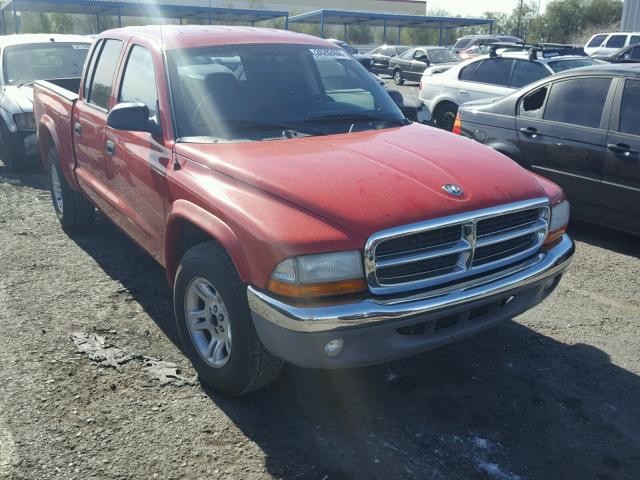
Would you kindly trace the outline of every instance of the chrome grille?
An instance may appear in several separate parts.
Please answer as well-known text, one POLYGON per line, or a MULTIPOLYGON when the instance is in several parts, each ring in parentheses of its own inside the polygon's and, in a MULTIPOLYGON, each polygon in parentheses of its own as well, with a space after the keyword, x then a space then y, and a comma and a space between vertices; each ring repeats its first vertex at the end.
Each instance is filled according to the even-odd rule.
POLYGON ((365 269, 370 290, 374 293, 391 293, 434 286, 454 282, 469 276, 508 266, 533 254, 542 246, 547 233, 550 213, 548 199, 535 199, 446 217, 378 232, 369 239, 365 248, 365 269))

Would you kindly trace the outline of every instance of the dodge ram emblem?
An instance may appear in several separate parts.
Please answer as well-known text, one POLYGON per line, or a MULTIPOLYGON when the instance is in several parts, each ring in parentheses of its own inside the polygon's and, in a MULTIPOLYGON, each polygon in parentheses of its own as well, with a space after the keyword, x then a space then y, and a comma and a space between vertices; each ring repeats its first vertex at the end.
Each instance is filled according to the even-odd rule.
POLYGON ((452 184, 446 184, 442 186, 443 190, 451 195, 455 196, 459 196, 463 195, 463 191, 458 185, 452 184))

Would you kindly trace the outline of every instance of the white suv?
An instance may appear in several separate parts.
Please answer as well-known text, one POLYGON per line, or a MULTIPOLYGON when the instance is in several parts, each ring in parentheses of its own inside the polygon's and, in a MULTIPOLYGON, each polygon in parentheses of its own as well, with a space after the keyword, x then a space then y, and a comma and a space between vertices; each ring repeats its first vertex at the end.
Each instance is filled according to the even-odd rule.
POLYGON ((486 55, 458 64, 445 72, 437 75, 429 75, 428 71, 421 77, 419 97, 426 107, 427 119, 432 121, 436 126, 450 131, 453 126, 458 106, 466 102, 496 97, 506 96, 517 89, 558 72, 574 68, 592 66, 603 62, 584 56, 557 55, 547 58, 537 58, 538 54, 532 55, 526 52, 507 52, 497 56, 486 55))
POLYGON ((608 55, 624 47, 635 44, 640 44, 640 33, 635 32, 633 33, 602 33, 592 36, 585 46, 584 51, 589 55, 600 55, 598 56, 608 55))

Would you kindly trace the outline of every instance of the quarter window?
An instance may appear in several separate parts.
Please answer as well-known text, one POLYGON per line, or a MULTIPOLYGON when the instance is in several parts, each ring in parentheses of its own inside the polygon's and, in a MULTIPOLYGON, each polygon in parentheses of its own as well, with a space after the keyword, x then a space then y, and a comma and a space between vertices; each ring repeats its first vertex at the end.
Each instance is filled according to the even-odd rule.
POLYGON ((627 35, 612 35, 608 40, 606 44, 606 48, 620 48, 624 47, 627 39, 627 35))
POLYGON ((547 103, 544 114, 544 119, 557 122, 594 128, 599 127, 605 102, 611 82, 611 78, 581 78, 577 79, 559 82, 553 85, 547 103))
POLYGON ((626 80, 622 99, 619 132, 635 135, 640 135, 640 81, 632 80, 626 80))
POLYGON ((480 64, 484 62, 480 61, 479 61, 470 64, 461 69, 459 76, 459 79, 465 81, 470 81, 473 75, 473 74, 480 64))
POLYGON ((490 84, 502 86, 508 86, 510 80, 511 70, 513 63, 513 59, 501 58, 491 58, 483 61, 471 75, 470 81, 490 84))
POLYGON ((636 44, 640 44, 640 36, 634 35, 635 36, 631 36, 629 44, 632 45, 636 44))
POLYGON ((88 102, 104 109, 108 109, 109 105, 109 101, 112 90, 115 72, 122 48, 122 41, 110 39, 105 41, 101 52, 98 59, 88 97, 88 102))
POLYGON ((520 60, 516 60, 511 81, 511 86, 515 88, 519 88, 551 75, 550 73, 542 64, 535 62, 520 60))
POLYGON ((144 104, 148 107, 151 117, 156 113, 158 99, 153 61, 150 52, 142 46, 134 45, 130 52, 123 78, 119 98, 119 102, 139 102, 144 104))

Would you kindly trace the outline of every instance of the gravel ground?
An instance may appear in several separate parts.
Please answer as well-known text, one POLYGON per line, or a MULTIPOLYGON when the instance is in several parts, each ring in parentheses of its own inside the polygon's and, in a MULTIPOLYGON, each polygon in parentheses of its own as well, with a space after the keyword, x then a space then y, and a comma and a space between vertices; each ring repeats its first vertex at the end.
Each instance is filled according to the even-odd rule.
POLYGON ((640 320, 640 242, 635 238, 599 228, 577 225, 571 231, 578 244, 576 258, 555 294, 535 309, 487 333, 429 353, 383 366, 335 372, 314 371, 287 366, 279 379, 269 387, 237 400, 204 391, 193 379, 194 372, 180 350, 163 270, 107 221, 101 218, 93 232, 68 236, 58 227, 42 174, 12 175, 0 169, 0 479, 262 479, 481 479, 486 480, 637 479, 640 471, 640 368, 638 328, 640 320), (80 337, 110 348, 114 368, 79 351, 80 337))

